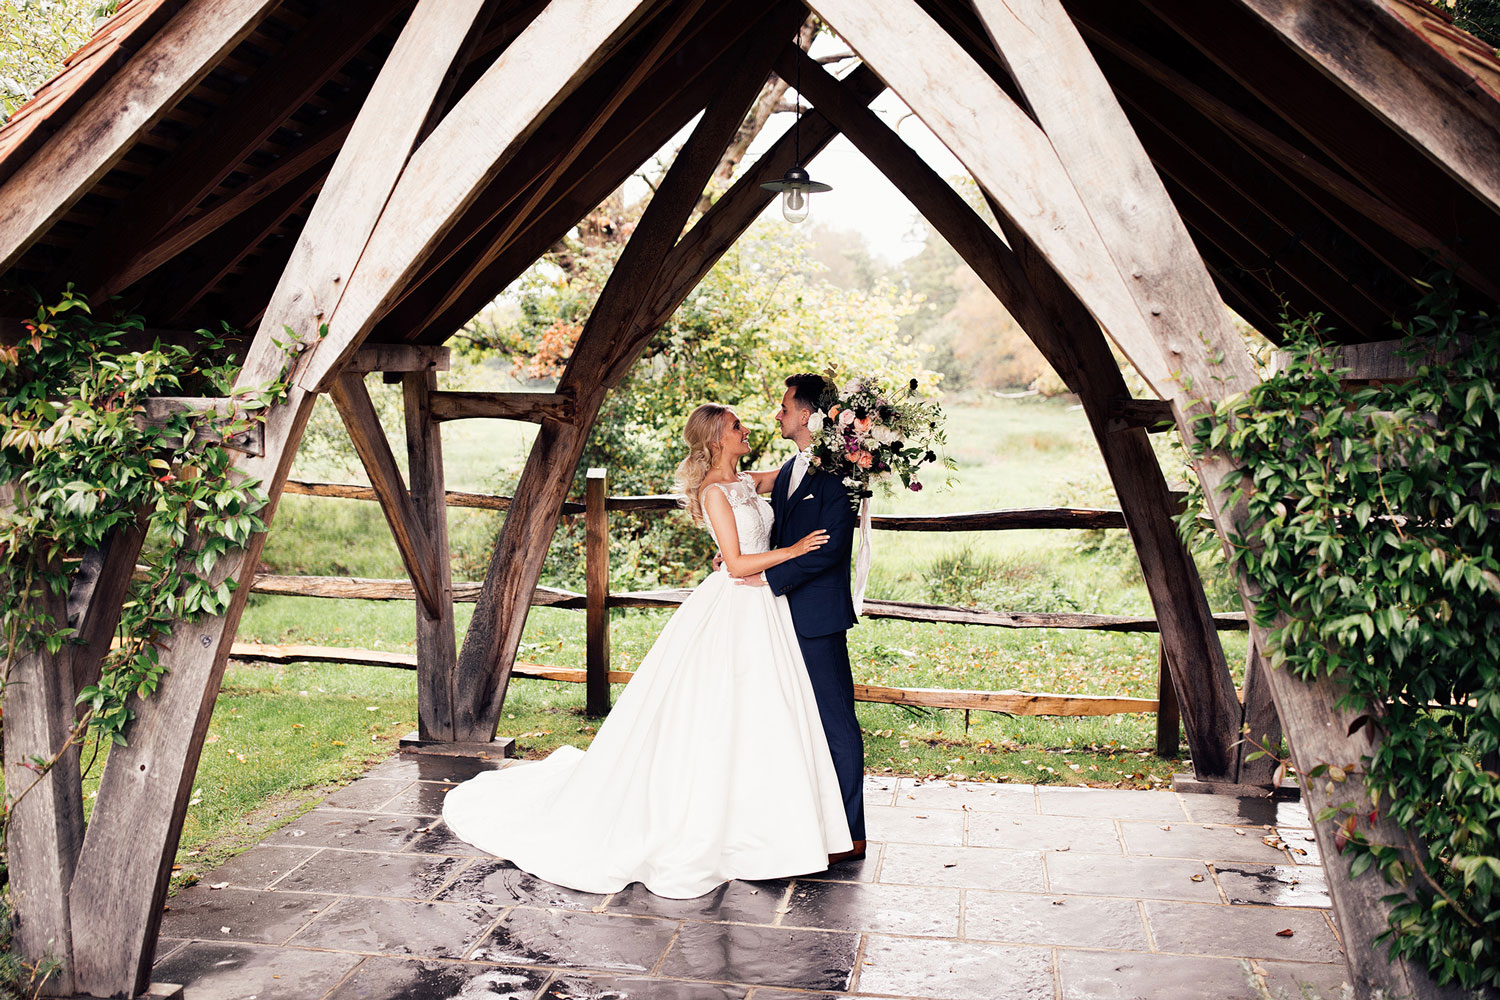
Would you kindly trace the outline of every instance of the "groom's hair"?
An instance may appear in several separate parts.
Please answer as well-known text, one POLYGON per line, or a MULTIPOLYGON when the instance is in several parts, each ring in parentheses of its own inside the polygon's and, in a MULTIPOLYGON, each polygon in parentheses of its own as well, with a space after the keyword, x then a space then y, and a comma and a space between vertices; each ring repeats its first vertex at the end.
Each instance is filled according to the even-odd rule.
POLYGON ((793 390, 793 398, 810 412, 818 409, 821 397, 826 387, 826 381, 821 375, 809 373, 800 373, 788 376, 785 380, 785 385, 793 390))

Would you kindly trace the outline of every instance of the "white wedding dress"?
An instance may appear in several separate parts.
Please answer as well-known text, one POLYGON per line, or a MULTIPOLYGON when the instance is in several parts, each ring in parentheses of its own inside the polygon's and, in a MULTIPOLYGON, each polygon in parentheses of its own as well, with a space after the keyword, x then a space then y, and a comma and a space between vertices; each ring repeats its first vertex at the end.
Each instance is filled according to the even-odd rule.
MULTIPOLYGON (((610 893, 638 881, 660 896, 694 898, 731 879, 762 879, 821 871, 829 854, 852 848, 838 782, 786 601, 763 587, 740 585, 722 570, 709 575, 673 614, 586 752, 566 745, 536 764, 520 764, 481 774, 447 793, 442 817, 457 836, 546 880, 583 891, 610 893)), ((773 513, 745 474, 737 482, 720 486, 731 501, 742 553, 766 552, 773 513)))

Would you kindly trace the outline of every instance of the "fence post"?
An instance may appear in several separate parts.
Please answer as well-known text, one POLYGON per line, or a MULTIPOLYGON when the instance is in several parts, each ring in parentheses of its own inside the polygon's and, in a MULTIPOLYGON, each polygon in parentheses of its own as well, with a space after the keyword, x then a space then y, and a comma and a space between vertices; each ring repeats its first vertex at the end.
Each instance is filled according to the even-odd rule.
POLYGON ((607 484, 606 469, 590 468, 586 476, 585 521, 586 631, 586 715, 595 716, 607 715, 610 707, 609 674, 610 663, 608 603, 609 591, 607 484))
POLYGON ((1180 712, 1167 654, 1164 645, 1160 648, 1156 742, 1156 753, 1159 757, 1172 758, 1177 756, 1180 743, 1180 712))

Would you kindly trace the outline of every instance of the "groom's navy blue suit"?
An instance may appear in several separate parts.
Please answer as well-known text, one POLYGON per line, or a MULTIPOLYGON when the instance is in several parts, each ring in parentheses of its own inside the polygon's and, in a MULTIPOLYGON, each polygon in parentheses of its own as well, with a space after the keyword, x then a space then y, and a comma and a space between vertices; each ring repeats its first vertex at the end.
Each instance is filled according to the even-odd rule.
POLYGON ((864 754, 861 730, 854 709, 853 684, 847 648, 847 630, 856 623, 849 581, 850 558, 857 517, 840 478, 809 468, 791 497, 788 493, 794 458, 781 467, 772 491, 772 505, 775 517, 771 535, 772 547, 785 547, 820 527, 828 532, 828 541, 822 547, 768 569, 763 573, 773 594, 786 595, 841 788, 852 841, 866 840, 863 807, 864 754))

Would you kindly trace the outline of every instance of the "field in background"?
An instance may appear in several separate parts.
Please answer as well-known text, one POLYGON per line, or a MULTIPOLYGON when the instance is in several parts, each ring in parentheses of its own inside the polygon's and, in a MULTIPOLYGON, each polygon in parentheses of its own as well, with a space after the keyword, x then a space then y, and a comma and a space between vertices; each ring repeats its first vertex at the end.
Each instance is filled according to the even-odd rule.
MULTIPOLYGON (((361 667, 231 665, 215 714, 184 836, 184 878, 298 813, 322 794, 315 790, 353 776, 415 726, 415 678, 411 672, 361 667)), ((870 596, 1023 610, 1150 614, 1150 606, 1124 532, 1027 531, 947 534, 877 532, 870 596)), ((871 771, 1026 781, 1150 785, 1189 765, 1152 756, 1154 715, 1126 715, 1079 719, 1029 718, 860 704, 871 771)), ((870 621, 850 633, 856 681, 895 686, 1156 696, 1157 637, 1063 630, 1020 630, 870 621)), ((958 463, 956 487, 878 500, 877 512, 908 513, 1051 505, 1114 506, 1113 496, 1083 415, 1064 400, 978 398, 948 400, 950 454, 958 463)), ((283 500, 264 558, 280 572, 385 577, 404 575, 378 506, 368 503, 290 496, 283 500)), ((240 640, 413 651, 413 605, 252 595, 239 631, 240 640)), ((598 722, 582 717, 582 685, 517 679, 511 684, 500 728, 531 758, 563 744, 586 745, 598 722)), ((444 425, 444 439, 450 488, 506 492, 520 469, 533 428, 502 422, 467 421, 444 425)), ((534 608, 522 644, 520 660, 569 667, 583 667, 583 613, 534 608)), ((501 514, 451 509, 456 579, 479 579, 501 514)), ((668 612, 621 610, 612 614, 613 667, 632 669, 648 651, 668 612)), ((363 481, 345 471, 306 461, 293 469, 295 478, 363 481)), ((1225 636, 1231 665, 1243 662, 1243 633, 1225 636)), ((458 606, 459 633, 467 626, 471 605, 458 606)))

